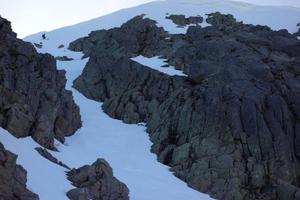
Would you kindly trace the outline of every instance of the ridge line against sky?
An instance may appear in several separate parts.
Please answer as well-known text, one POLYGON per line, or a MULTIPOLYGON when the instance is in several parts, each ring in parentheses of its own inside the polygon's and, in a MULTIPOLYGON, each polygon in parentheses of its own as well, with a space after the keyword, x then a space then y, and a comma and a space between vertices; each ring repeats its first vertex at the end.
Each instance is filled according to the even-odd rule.
MULTIPOLYGON (((28 0, 24 1, 16 0, 0 0, 0 15, 12 22, 13 30, 18 33, 18 37, 21 38, 42 31, 48 31, 66 26, 72 25, 108 14, 124 8, 127 8, 150 2, 154 1, 156 0, 112 0, 103 2, 98 0, 66 0, 62 1, 58 0, 47 1, 43 0, 28 0)), ((282 5, 300 7, 300 0, 233 0, 252 4, 265 5, 273 5, 277 6, 282 5)), ((208 1, 210 0, 186 0, 188 2, 199 2, 208 1)), ((170 2, 175 0, 166 0, 170 2)), ((185 0, 179 0, 184 2, 185 0)))

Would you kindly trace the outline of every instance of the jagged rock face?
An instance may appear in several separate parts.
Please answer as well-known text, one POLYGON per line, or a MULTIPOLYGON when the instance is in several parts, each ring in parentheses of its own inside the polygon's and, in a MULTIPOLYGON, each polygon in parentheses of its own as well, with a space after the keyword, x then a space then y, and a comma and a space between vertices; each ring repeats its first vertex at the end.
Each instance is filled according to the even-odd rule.
POLYGON ((297 27, 299 27, 298 31, 295 33, 293 34, 296 36, 300 37, 300 22, 299 24, 298 22, 297 27))
POLYGON ((24 170, 22 166, 16 164, 17 157, 18 156, 6 150, 5 149, 1 142, 0 145, 0 199, 3 200, 37 200, 39 199, 38 195, 34 194, 26 188, 27 177, 26 179, 27 174, 25 170, 24 170))
POLYGON ((122 57, 126 54, 126 57, 132 57, 139 54, 143 51, 143 54, 149 56, 154 56, 156 51, 161 51, 162 47, 165 46, 165 42, 163 39, 168 35, 163 29, 156 26, 156 22, 152 20, 148 19, 143 19, 144 15, 140 15, 130 20, 130 23, 125 23, 119 28, 112 29, 107 31, 106 30, 94 31, 91 32, 88 37, 81 38, 69 44, 69 49, 73 51, 83 51, 85 56, 89 56, 92 54, 97 54, 97 56, 104 57, 107 55, 114 54, 111 56, 118 57, 122 57), (104 52, 103 49, 107 49, 104 52))
POLYGON ((66 56, 58 56, 54 58, 59 61, 71 61, 75 59, 71 58, 70 58, 66 56))
POLYGON ((66 195, 72 200, 91 200, 89 199, 98 200, 129 200, 129 191, 126 185, 118 180, 114 177, 112 169, 106 161, 102 159, 98 159, 98 160, 91 165, 92 166, 87 165, 82 167, 78 169, 73 169, 67 173, 68 178, 76 188, 69 191, 66 195))
POLYGON ((171 21, 176 24, 178 27, 182 27, 193 24, 196 25, 198 25, 203 22, 203 18, 200 16, 195 16, 185 17, 185 15, 171 15, 164 17, 167 19, 173 20, 171 21))
POLYGON ((60 161, 50 153, 47 149, 39 147, 36 147, 35 150, 43 157, 53 163, 58 165, 59 166, 63 167, 69 170, 71 170, 71 168, 65 164, 61 161, 60 161))
POLYGON ((74 87, 90 99, 103 102, 103 110, 111 116, 129 123, 145 122, 153 144, 152 149, 158 156, 159 161, 169 165, 176 175, 197 190, 211 194, 215 198, 228 200, 277 199, 299 199, 300 153, 300 41, 286 31, 272 31, 269 27, 248 25, 238 22, 232 16, 215 13, 209 15, 207 21, 213 25, 205 28, 191 26, 185 35, 166 34, 161 28, 155 28, 155 21, 136 17, 117 29, 94 31, 90 36, 70 43, 70 49, 83 51, 90 58, 82 74, 74 81, 74 87), (131 60, 130 57, 140 54, 146 56, 163 56, 172 65, 188 74, 188 77, 170 76, 151 69, 131 60), (124 27, 131 27, 130 34, 123 41, 120 35, 124 34, 124 27), (138 43, 129 43, 147 35, 138 43), (106 48, 106 44, 113 44, 115 48, 106 48), (147 28, 151 23, 152 29, 142 28, 143 24, 147 28), (171 39, 165 39, 167 35, 171 39), (151 44, 160 45, 155 47, 151 44))
POLYGON ((16 137, 24 137, 31 136, 40 144, 49 149, 55 149, 53 145, 54 138, 62 142, 64 141, 64 137, 72 135, 81 125, 79 110, 78 106, 74 103, 71 92, 65 89, 66 80, 65 77, 65 71, 56 69, 56 63, 54 58, 48 54, 38 54, 32 45, 16 38, 16 34, 12 32, 10 24, 7 20, 0 18, 0 112, 0 125, 16 137))

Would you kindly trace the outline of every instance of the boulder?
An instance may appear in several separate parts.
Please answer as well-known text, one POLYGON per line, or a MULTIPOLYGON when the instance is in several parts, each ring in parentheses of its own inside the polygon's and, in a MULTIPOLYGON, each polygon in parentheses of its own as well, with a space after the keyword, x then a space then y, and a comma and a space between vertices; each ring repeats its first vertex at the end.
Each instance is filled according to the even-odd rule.
POLYGON ((193 24, 194 25, 198 25, 202 23, 203 22, 203 18, 202 17, 198 15, 199 16, 193 16, 187 17, 184 15, 176 15, 172 14, 172 15, 167 16, 164 18, 172 20, 173 23, 180 27, 185 27, 185 26, 193 24))
POLYGON ((99 159, 91 165, 86 165, 82 167, 77 169, 73 169, 67 173, 68 178, 76 188, 66 193, 70 200, 87 200, 91 199, 96 200, 129 200, 129 191, 126 185, 114 177, 112 169, 106 161, 102 159, 99 159))

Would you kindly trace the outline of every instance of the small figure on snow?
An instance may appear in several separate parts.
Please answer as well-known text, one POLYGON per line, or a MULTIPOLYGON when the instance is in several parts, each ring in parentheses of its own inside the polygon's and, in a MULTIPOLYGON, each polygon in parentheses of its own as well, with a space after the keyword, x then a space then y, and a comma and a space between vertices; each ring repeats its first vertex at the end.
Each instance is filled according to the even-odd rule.
POLYGON ((46 34, 43 34, 42 37, 45 41, 46 38, 46 34))

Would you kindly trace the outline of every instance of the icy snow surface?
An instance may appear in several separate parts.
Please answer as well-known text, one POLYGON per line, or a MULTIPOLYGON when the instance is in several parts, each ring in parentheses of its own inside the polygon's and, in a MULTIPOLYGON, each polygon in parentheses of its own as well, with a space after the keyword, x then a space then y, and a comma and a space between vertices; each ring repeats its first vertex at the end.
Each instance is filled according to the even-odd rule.
POLYGON ((168 66, 165 59, 160 58, 157 56, 150 58, 145 57, 141 55, 130 59, 132 60, 139 63, 143 65, 151 68, 169 75, 172 76, 176 75, 181 76, 186 76, 182 71, 178 70, 177 70, 172 66, 168 66))
MULTIPOLYGON (((58 62, 58 68, 67 70, 67 88, 72 90, 76 102, 80 107, 83 122, 83 126, 74 136, 67 138, 65 145, 57 143, 57 147, 60 152, 52 152, 53 155, 66 164, 71 167, 80 167, 86 164, 91 164, 98 158, 103 158, 109 162, 114 171, 114 175, 129 186, 131 200, 200 200, 211 199, 206 195, 202 194, 186 186, 186 184, 174 176, 168 171, 168 167, 161 164, 156 160, 156 156, 150 152, 151 143, 143 125, 129 125, 108 117, 101 109, 101 104, 88 99, 75 90, 71 88, 72 81, 80 75, 82 70, 86 63, 87 59, 81 60, 81 54, 74 56, 74 53, 66 51, 66 55, 77 59, 69 62, 58 62)), ((0 140, 4 143, 6 148, 19 155, 18 163, 22 164, 28 172, 28 185, 30 189, 40 195, 42 200, 51 200, 56 199, 60 200, 67 199, 64 194, 72 187, 65 177, 64 173, 64 169, 57 166, 39 156, 33 149, 37 146, 30 138, 22 139, 17 139, 7 133, 0 134, 0 140)))
MULTIPOLYGON (((130 196, 132 200, 203 200, 211 198, 187 187, 185 183, 178 179, 169 172, 167 167, 156 161, 156 156, 150 152, 151 143, 144 126, 124 124, 120 121, 109 118, 101 109, 101 104, 87 99, 75 90, 71 88, 72 82, 80 74, 88 59, 81 60, 82 54, 71 52, 64 48, 56 48, 62 44, 67 47, 70 42, 80 37, 86 36, 91 30, 107 29, 119 26, 123 23, 136 15, 143 14, 157 21, 159 26, 163 26, 166 30, 172 33, 184 33, 187 28, 179 28, 169 20, 165 19, 166 13, 173 14, 202 15, 216 11, 234 14, 236 18, 247 23, 267 25, 276 30, 285 28, 292 32, 297 30, 296 24, 300 22, 300 9, 288 7, 257 6, 244 3, 216 0, 170 0, 149 3, 134 8, 126 9, 95 19, 75 25, 59 29, 46 33, 47 40, 42 40, 42 33, 37 34, 26 37, 26 41, 38 43, 43 42, 43 48, 37 50, 43 53, 47 52, 55 56, 68 56, 76 60, 65 62, 58 62, 58 68, 67 70, 67 88, 72 90, 76 103, 80 106, 83 123, 83 127, 74 136, 68 137, 65 145, 57 143, 60 152, 56 153, 52 152, 57 158, 71 167, 77 167, 94 162, 98 158, 104 158, 110 163, 117 178, 126 183, 130 190, 130 196)), ((42 158, 34 149, 38 145, 30 138, 16 139, 1 128, 0 139, 7 149, 19 155, 18 163, 23 165, 28 172, 28 188, 40 195, 41 200, 66 200, 65 192, 72 188, 71 184, 66 180, 64 169, 42 158)), ((161 71, 163 60, 156 58, 139 58, 132 58, 143 64, 161 71)), ((181 73, 169 67, 173 71, 172 75, 181 73)))

